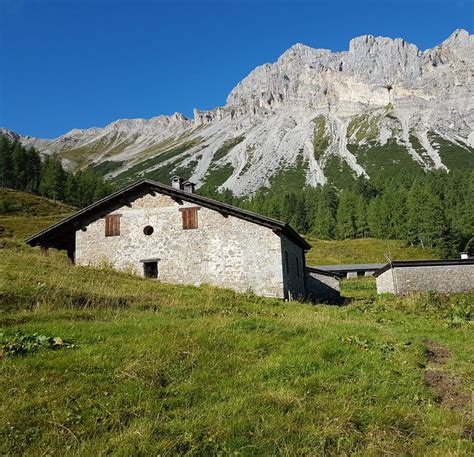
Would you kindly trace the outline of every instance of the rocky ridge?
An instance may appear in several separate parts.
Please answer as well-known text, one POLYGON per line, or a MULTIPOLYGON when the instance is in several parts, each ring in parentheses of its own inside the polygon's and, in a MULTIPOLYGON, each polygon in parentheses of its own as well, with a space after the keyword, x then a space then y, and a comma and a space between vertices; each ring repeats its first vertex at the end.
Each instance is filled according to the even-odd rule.
POLYGON ((23 144, 34 146, 45 154, 58 153, 69 168, 91 167, 123 184, 142 176, 165 181, 173 174, 179 173, 203 186, 221 189, 228 188, 238 195, 253 194, 259 187, 316 185, 331 182, 341 188, 355 176, 389 175, 413 170, 450 169, 474 167, 474 36, 463 30, 457 30, 439 46, 423 51, 399 38, 393 39, 368 35, 351 40, 348 51, 336 52, 296 44, 282 54, 276 62, 257 67, 231 91, 224 106, 208 111, 195 110, 193 121, 180 114, 144 119, 125 119, 116 121, 103 128, 75 129, 53 140, 19 137, 23 144))

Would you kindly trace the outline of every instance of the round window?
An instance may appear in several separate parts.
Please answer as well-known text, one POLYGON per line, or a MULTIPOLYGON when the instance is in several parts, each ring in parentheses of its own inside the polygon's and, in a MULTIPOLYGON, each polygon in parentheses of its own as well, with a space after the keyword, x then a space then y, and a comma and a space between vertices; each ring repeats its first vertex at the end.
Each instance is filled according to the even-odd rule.
POLYGON ((152 234, 154 230, 152 226, 146 226, 145 228, 144 226, 143 233, 148 236, 152 234))

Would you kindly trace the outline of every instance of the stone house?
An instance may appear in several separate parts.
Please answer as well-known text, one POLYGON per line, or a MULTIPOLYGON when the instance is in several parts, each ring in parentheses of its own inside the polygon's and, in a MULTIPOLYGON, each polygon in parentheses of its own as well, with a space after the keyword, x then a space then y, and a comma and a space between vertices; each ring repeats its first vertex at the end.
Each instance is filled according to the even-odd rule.
POLYGON ((311 246, 294 230, 287 224, 195 194, 193 184, 174 176, 171 187, 146 179, 123 189, 83 209, 26 240, 29 245, 67 250, 69 258, 79 266, 108 264, 119 270, 133 271, 137 274, 169 283, 200 285, 206 283, 243 292, 251 291, 259 295, 288 299, 307 296, 305 253, 311 246))
POLYGON ((387 264, 375 272, 377 288, 378 293, 406 294, 415 292, 436 291, 443 293, 459 292, 468 291, 474 288, 474 259, 457 259, 453 260, 435 260, 413 261, 395 261, 387 264))

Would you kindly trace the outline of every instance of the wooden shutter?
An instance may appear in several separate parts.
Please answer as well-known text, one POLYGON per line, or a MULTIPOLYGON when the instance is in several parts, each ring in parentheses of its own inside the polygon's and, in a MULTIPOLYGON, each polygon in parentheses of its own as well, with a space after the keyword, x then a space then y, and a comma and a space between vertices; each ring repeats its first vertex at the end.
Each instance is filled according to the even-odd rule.
POLYGON ((195 207, 191 207, 193 208, 180 208, 180 212, 182 213, 182 225, 183 229, 196 229, 198 228, 198 224, 197 211, 201 208, 195 207))
POLYGON ((111 236, 119 236, 120 234, 120 219, 121 215, 113 214, 115 215, 109 215, 105 217, 105 235, 106 237, 111 236))

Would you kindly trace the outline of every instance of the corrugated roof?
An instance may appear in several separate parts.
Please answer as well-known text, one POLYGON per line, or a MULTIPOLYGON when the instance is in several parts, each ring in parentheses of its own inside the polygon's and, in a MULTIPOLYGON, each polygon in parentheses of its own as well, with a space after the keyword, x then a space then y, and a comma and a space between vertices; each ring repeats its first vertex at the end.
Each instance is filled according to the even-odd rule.
POLYGON ((44 245, 54 247, 61 243, 57 239, 64 239, 61 235, 65 232, 70 234, 107 213, 109 208, 115 204, 122 206, 127 204, 129 197, 132 201, 137 195, 143 195, 154 191, 182 200, 197 204, 207 208, 270 228, 278 234, 286 236, 306 250, 311 249, 311 245, 298 234, 289 224, 239 208, 205 197, 178 189, 153 181, 145 179, 122 189, 96 202, 25 240, 31 246, 44 245))

